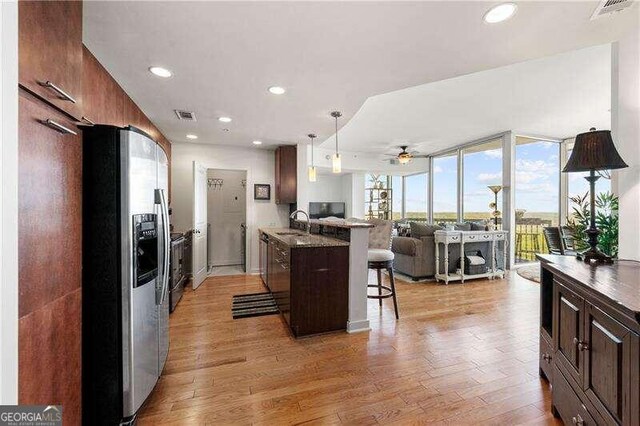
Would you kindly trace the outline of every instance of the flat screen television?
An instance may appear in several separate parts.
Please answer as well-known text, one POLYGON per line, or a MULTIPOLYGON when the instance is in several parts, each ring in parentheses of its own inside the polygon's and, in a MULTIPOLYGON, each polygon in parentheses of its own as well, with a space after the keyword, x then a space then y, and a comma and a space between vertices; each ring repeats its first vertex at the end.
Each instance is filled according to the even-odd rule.
POLYGON ((309 215, 311 219, 316 219, 325 218, 330 216, 345 219, 345 202, 309 202, 309 215))

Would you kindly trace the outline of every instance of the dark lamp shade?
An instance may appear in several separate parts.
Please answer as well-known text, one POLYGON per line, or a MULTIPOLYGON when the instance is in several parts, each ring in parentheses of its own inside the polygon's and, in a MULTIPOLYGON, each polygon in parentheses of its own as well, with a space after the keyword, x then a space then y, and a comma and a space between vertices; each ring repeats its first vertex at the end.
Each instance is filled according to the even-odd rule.
POLYGON ((629 167, 620 156, 615 147, 609 130, 593 130, 588 132, 579 134, 576 137, 574 146, 570 157, 565 167, 562 172, 580 172, 594 170, 607 170, 624 168, 629 167))

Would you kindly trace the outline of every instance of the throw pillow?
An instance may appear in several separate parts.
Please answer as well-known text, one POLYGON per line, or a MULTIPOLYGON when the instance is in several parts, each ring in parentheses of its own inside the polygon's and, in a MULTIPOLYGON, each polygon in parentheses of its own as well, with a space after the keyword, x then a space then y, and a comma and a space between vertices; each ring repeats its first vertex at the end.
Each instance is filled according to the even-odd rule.
POLYGON ((455 230, 464 231, 470 231, 471 229, 471 223, 467 222, 463 222, 465 223, 456 223, 455 226, 455 230))
POLYGON ((425 223, 414 222, 410 222, 411 232, 411 236, 414 238, 420 238, 424 236, 433 236, 435 231, 444 229, 437 225, 433 225, 425 223))
POLYGON ((485 231, 485 225, 481 223, 477 222, 470 222, 470 230, 473 231, 485 231))

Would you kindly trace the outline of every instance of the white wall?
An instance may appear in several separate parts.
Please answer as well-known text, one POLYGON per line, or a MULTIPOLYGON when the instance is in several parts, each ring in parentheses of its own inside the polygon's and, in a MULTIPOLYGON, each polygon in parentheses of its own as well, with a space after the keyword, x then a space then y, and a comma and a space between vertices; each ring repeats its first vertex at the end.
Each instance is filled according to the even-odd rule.
POLYGON ((365 173, 351 173, 343 176, 343 196, 346 200, 346 216, 360 218, 364 219, 365 215, 365 207, 364 203, 365 199, 365 173))
POLYGON ((18 32, 17 3, 13 1, 1 1, 0 6, 0 97, 1 101, 0 106, 0 405, 17 405, 18 383, 18 260, 17 256, 18 202, 18 169, 18 32))
POLYGON ((233 147, 202 144, 174 143, 172 147, 172 222, 176 231, 186 231, 192 228, 193 190, 193 182, 192 162, 196 160, 208 168, 243 170, 247 171, 247 185, 249 192, 247 207, 247 248, 248 252, 247 265, 248 272, 258 273, 259 267, 258 242, 258 227, 288 227, 288 205, 276 205, 274 199, 274 182, 275 156, 274 152, 262 149, 244 149, 233 147), (253 201, 253 187, 254 183, 270 184, 272 188, 272 196, 270 201, 253 201))
POLYGON ((616 177, 617 191, 620 201, 620 207, 619 258, 624 259, 631 259, 640 260, 640 240, 639 236, 640 222, 640 21, 631 32, 613 45, 612 76, 612 135, 620 154, 629 167, 618 171, 616 177))
MULTIPOLYGON (((347 202, 343 194, 343 178, 349 175, 328 175, 324 174, 317 176, 317 182, 310 182, 308 186, 308 196, 309 202, 347 202)), ((298 206, 301 208, 307 209, 308 206, 298 206)))
MULTIPOLYGON (((238 265, 242 263, 242 239, 241 224, 246 222, 246 208, 247 194, 250 188, 242 183, 246 178, 246 171, 234 170, 207 169, 207 179, 223 179, 222 186, 207 185, 207 220, 211 227, 208 235, 209 251, 209 260, 208 264, 213 266, 238 265)), ((253 195, 251 188, 251 198, 253 195)))

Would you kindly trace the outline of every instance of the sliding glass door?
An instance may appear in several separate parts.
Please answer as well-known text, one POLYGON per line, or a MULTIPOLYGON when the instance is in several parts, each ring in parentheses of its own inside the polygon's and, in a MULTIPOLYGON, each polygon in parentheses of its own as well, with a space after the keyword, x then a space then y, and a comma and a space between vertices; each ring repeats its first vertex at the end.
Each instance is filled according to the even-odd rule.
MULTIPOLYGON (((493 222, 494 210, 502 210, 502 191, 498 193, 498 200, 497 205, 494 209, 495 195, 488 187, 494 185, 502 186, 502 138, 493 140, 466 148, 462 150, 463 166, 463 221, 484 222, 493 222)), ((497 222, 501 225, 501 212, 497 222)))
POLYGON ((559 143, 524 137, 516 137, 515 180, 515 217, 516 221, 515 244, 515 262, 519 263, 535 261, 535 253, 547 253, 547 248, 542 229, 547 226, 560 226, 560 162, 559 158, 560 148, 559 143))

